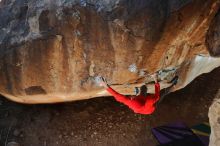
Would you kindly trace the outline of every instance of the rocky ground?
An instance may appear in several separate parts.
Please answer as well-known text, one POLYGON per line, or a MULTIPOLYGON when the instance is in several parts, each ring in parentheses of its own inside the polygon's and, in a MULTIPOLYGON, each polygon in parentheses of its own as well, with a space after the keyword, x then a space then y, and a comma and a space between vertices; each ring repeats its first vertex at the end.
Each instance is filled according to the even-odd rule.
POLYGON ((203 75, 199 77, 188 86, 182 90, 178 91, 167 96, 159 105, 156 112, 152 116, 147 116, 135 114, 126 107, 117 102, 111 97, 99 98, 83 101, 79 101, 71 103, 56 104, 50 105, 24 105, 11 102, 6 100, 2 96, 0 99, 0 145, 3 146, 7 145, 14 146, 20 145, 21 146, 97 146, 155 146, 157 143, 151 133, 150 129, 155 126, 171 122, 179 121, 183 121, 189 126, 205 121, 208 121, 208 109, 216 93, 220 86, 220 67, 209 74, 203 75))

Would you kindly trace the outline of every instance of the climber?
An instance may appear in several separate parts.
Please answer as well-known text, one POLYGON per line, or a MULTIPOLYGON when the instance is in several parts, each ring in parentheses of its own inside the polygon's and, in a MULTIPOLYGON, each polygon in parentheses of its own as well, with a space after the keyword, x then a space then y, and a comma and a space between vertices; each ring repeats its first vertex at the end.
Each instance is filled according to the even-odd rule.
MULTIPOLYGON (((114 97, 117 101, 122 103, 126 105, 136 113, 143 114, 152 114, 155 110, 155 105, 154 105, 160 98, 160 85, 157 80, 157 74, 156 74, 152 76, 154 78, 155 84, 155 94, 151 95, 146 95, 146 93, 147 89, 145 85, 141 86, 139 95, 127 97, 123 95, 118 93, 109 86, 106 81, 102 76, 101 78, 100 85, 106 88, 107 91, 114 96, 114 97)), ((137 91, 136 93, 138 93, 137 91)))

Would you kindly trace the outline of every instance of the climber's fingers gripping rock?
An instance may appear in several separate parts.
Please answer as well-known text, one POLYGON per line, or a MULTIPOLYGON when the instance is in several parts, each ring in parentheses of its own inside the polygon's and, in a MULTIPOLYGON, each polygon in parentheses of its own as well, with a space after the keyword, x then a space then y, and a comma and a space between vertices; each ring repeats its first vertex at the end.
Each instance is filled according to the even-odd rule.
POLYGON ((155 74, 151 75, 151 78, 153 78, 156 84, 158 81, 158 74, 157 73, 153 73, 155 74))
POLYGON ((100 84, 99 82, 100 86, 103 86, 104 88, 108 88, 109 86, 105 78, 104 77, 100 77, 100 84))

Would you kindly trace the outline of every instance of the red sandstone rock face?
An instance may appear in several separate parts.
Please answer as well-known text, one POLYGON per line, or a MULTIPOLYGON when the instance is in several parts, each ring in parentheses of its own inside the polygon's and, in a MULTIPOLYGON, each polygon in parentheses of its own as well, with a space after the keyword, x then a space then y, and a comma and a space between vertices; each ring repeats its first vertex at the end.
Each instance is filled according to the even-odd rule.
MULTIPOLYGON (((4 0, 0 10, 0 17, 2 21, 0 24, 1 29, 0 42, 1 59, 0 64, 0 93, 10 99, 18 102, 27 103, 46 103, 61 102, 84 99, 101 96, 110 95, 96 84, 96 76, 105 76, 117 91, 127 94, 133 94, 133 87, 141 85, 145 80, 139 73, 143 71, 150 73, 166 68, 176 69, 180 79, 175 90, 182 88, 190 82, 201 73, 208 72, 220 65, 220 58, 209 58, 209 52, 205 45, 206 35, 212 21, 217 18, 215 16, 219 8, 219 1, 215 0, 175 1, 154 0, 126 1, 119 0, 90 2, 73 0, 69 2, 59 0, 53 1, 30 1, 25 4, 25 0, 19 1, 10 1, 4 0), (135 69, 133 73, 129 69, 132 65, 135 69)), ((165 78, 171 74, 170 72, 160 75, 161 79, 165 78)), ((148 91, 153 92, 150 85, 148 91)))

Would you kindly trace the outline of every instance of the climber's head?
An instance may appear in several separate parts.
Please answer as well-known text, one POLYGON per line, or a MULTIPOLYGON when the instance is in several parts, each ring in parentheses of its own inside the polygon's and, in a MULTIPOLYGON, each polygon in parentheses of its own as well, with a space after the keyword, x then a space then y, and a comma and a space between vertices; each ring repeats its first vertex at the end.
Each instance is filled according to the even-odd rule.
POLYGON ((144 85, 140 87, 135 87, 134 91, 136 96, 141 95, 145 97, 147 94, 147 89, 146 85, 144 85))
POLYGON ((140 95, 144 96, 145 98, 147 95, 147 89, 146 85, 144 85, 140 87, 140 95))

